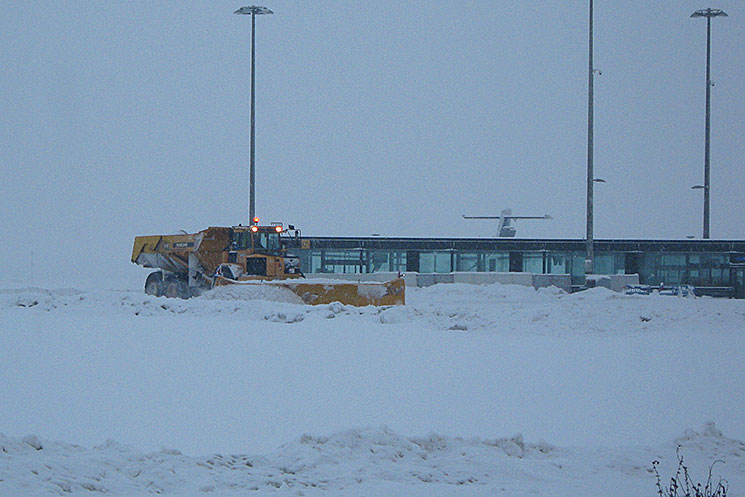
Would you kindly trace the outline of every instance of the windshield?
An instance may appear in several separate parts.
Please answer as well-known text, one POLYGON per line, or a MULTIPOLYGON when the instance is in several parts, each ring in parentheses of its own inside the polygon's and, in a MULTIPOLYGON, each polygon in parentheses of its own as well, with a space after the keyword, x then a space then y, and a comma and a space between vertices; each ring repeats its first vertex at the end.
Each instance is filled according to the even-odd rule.
POLYGON ((254 246, 255 250, 274 251, 278 251, 280 247, 279 233, 273 232, 275 233, 260 232, 253 234, 254 240, 254 246))
POLYGON ((275 232, 261 232, 253 233, 246 231, 241 232, 235 232, 233 235, 233 239, 232 250, 244 250, 252 248, 252 237, 253 239, 253 247, 255 251, 272 252, 280 251, 280 240, 279 233, 275 232))

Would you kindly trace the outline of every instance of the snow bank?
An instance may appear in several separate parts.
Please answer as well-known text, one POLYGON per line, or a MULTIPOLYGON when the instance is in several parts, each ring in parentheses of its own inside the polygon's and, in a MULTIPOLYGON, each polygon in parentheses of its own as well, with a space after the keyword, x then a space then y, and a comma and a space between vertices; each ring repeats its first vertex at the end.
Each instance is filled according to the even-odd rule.
POLYGON ((198 298, 209 300, 234 301, 246 301, 257 300, 298 304, 303 305, 303 300, 289 289, 276 285, 247 284, 239 285, 228 285, 217 287, 210 291, 206 292, 198 298))
POLYGON ((716 426, 714 422, 709 422, 704 425, 703 429, 699 432, 689 429, 684 432, 681 436, 675 439, 675 443, 685 449, 693 449, 698 451, 702 451, 710 455, 713 460, 718 459, 734 461, 735 463, 739 462, 741 467, 745 470, 745 444, 741 441, 726 437, 716 426))
MULTIPOLYGON (((561 449, 542 442, 536 444, 526 443, 521 435, 495 439, 465 439, 434 434, 424 437, 405 437, 386 427, 349 430, 325 436, 304 435, 266 455, 215 455, 198 457, 187 456, 174 449, 143 453, 110 440, 101 445, 90 448, 28 436, 24 438, 0 436, 0 490, 5 495, 89 495, 93 492, 132 496, 159 494, 172 496, 215 495, 229 496, 260 495, 388 495, 392 488, 399 495, 489 495, 510 490, 510 495, 591 495, 594 488, 609 496, 646 495, 653 495, 655 481, 650 469, 654 454, 663 461, 663 472, 675 461, 675 454, 664 448, 621 447, 614 449, 561 449)), ((727 466, 723 469, 732 490, 742 489, 745 482, 745 444, 724 437, 710 424, 700 434, 689 430, 681 438, 690 443, 685 448, 686 459, 696 466, 705 465, 726 450, 727 466)))
POLYGON ((463 332, 560 335, 571 334, 612 334, 645 333, 655 329, 672 330, 679 323, 709 331, 711 322, 721 322, 745 328, 745 312, 739 310, 738 302, 724 299, 686 299, 668 296, 627 296, 599 287, 570 295, 555 287, 535 289, 518 285, 477 285, 454 283, 421 288, 407 287, 406 306, 356 308, 335 303, 321 306, 305 306, 298 296, 282 286, 250 284, 219 287, 196 298, 185 300, 149 296, 137 291, 84 291, 73 289, 52 290, 33 288, 0 290, 0 311, 23 311, 61 313, 80 312, 102 315, 213 317, 222 316, 249 321, 262 320, 292 324, 305 320, 345 317, 381 324, 409 324, 416 327, 463 332))

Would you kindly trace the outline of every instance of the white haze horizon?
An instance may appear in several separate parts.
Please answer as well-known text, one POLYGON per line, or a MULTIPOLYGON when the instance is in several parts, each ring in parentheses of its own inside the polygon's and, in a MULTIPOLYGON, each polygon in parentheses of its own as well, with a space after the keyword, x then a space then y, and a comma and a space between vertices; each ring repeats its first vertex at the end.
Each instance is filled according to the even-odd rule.
MULTIPOLYGON (((320 2, 311 9, 297 2, 265 3, 275 14, 256 19, 256 210, 262 220, 295 224, 308 236, 370 236, 490 237, 496 232, 496 222, 462 220, 462 215, 496 215, 506 207, 518 215, 551 215, 554 220, 517 222, 519 238, 583 238, 585 233, 585 189, 587 130, 587 3, 551 1, 512 8, 503 4, 468 2, 452 12, 452 4, 434 0, 425 4, 320 2)), ((7 6, 0 22, 2 81, 0 112, 2 160, 2 278, 25 282, 28 272, 65 279, 112 275, 109 283, 142 276, 128 261, 133 237, 247 222, 248 174, 250 17, 232 15, 240 3, 135 2, 124 4, 62 1, 52 8, 29 4, 7 6)), ((596 2, 595 7, 595 66, 604 73, 595 79, 595 172, 607 182, 595 187, 595 238, 678 239, 701 237, 703 193, 690 187, 703 182, 706 21, 688 16, 706 5, 699 2, 596 2)), ((724 0, 716 5, 730 15, 712 20, 712 239, 743 239, 742 181, 745 60, 737 54, 745 37, 745 5, 724 0)))

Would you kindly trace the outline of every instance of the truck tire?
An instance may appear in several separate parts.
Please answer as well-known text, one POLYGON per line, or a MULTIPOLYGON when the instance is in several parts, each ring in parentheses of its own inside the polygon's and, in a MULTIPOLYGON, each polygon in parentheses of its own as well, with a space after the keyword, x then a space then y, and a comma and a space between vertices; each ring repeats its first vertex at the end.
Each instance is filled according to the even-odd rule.
POLYGON ((175 298, 188 299, 190 295, 189 288, 187 284, 183 281, 179 279, 174 278, 166 281, 164 286, 164 290, 163 294, 167 297, 171 298, 175 298))
POLYGON ((165 297, 172 298, 176 298, 180 297, 180 293, 179 284, 178 280, 173 280, 173 279, 165 282, 164 292, 163 293, 165 297))
POLYGON ((159 297, 163 295, 163 275, 161 271, 157 271, 150 274, 147 278, 145 284, 145 293, 152 296, 159 297))

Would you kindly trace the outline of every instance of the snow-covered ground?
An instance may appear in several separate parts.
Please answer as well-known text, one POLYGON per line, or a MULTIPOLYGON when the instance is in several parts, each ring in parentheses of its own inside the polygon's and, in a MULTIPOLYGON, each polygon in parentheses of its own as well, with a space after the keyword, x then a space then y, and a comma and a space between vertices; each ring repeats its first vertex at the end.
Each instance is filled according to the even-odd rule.
POLYGON ((663 478, 673 475, 678 444, 696 479, 705 480, 709 464, 720 458, 713 475, 727 478, 732 496, 745 493, 745 362, 745 305, 743 301, 655 296, 626 297, 601 289, 570 295, 554 289, 450 284, 421 289, 407 288, 406 307, 358 308, 337 305, 309 307, 274 289, 228 288, 187 301, 148 297, 138 290, 8 288, 0 295, 0 495, 91 495, 92 490, 117 495, 377 495, 656 496, 652 460, 660 460, 663 478))

